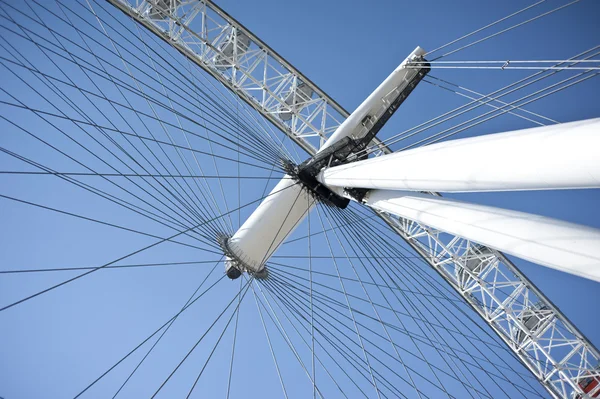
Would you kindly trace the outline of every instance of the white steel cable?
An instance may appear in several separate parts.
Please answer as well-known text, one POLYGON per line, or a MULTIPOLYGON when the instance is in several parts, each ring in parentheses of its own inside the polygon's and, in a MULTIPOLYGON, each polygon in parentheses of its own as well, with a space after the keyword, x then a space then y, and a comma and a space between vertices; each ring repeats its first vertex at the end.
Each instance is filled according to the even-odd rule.
MULTIPOLYGON (((504 114, 508 112, 508 110, 499 110, 498 114, 489 116, 482 120, 477 121, 456 131, 450 131, 474 120, 494 112, 497 110, 495 110, 479 116, 470 120, 454 126, 434 135, 404 147, 398 151, 401 151, 420 146, 433 144, 475 126, 504 114), (449 130, 450 132, 442 136, 441 135, 449 130), (431 142, 425 142, 430 139, 434 139, 431 142)), ((532 96, 540 93, 558 85, 565 83, 578 77, 583 75, 587 75, 577 80, 569 83, 563 86, 533 98, 522 104, 520 106, 526 105, 561 91, 567 88, 599 75, 600 72, 589 74, 584 72, 580 74, 562 81, 524 97, 514 101, 508 105, 522 101, 532 96)))
POLYGON ((496 25, 504 21, 530 9, 544 2, 546 0, 541 0, 531 5, 511 14, 496 21, 461 37, 441 46, 434 49, 426 53, 425 55, 428 55, 440 50, 460 41, 480 32, 486 29, 496 25))
MULTIPOLYGON (((472 101, 420 124, 388 138, 382 141, 382 143, 389 146, 408 137, 415 135, 442 123, 468 112, 483 105, 484 104, 474 105, 477 101, 472 101)), ((487 96, 497 95, 496 99, 512 93, 538 81, 547 78, 561 71, 555 71, 550 74, 539 77, 545 71, 540 71, 503 87, 488 94, 487 96), (507 92, 504 91, 520 84, 522 84, 507 92), (537 79, 527 82, 533 78, 537 79)), ((600 45, 578 54, 574 57, 580 57, 599 49, 600 45)), ((377 146, 370 146, 362 151, 368 152, 378 148, 377 146)), ((597 52, 590 55, 589 57, 597 56, 600 53, 597 52)), ((579 61, 572 61, 575 64, 579 61)), ((486 100, 487 103, 492 100, 486 100)))
MULTIPOLYGON (((482 98, 490 99, 503 105, 509 104, 493 96, 484 94, 467 88, 430 75, 427 79, 433 79, 442 82, 446 84, 463 90, 467 92, 481 97, 477 99, 467 96, 466 97, 472 100, 481 101, 482 98)), ((524 109, 519 106, 514 106, 514 110, 519 110, 530 115, 535 116, 546 121, 553 123, 560 123, 560 122, 537 113, 524 109)))
MULTIPOLYGON (((515 67, 511 66, 460 66, 456 65, 452 66, 443 66, 431 65, 430 68, 433 69, 473 69, 496 70, 539 70, 543 71, 556 70, 560 71, 567 70, 600 70, 600 67, 591 66, 587 67, 556 67, 554 66, 548 67, 538 66, 540 67, 533 66, 529 67, 525 66, 519 66, 515 67)), ((406 68, 411 69, 420 69, 423 67, 416 65, 412 66, 407 64, 406 68)))
MULTIPOLYGON (((441 84, 435 83, 424 78, 424 82, 447 91, 451 92, 460 96, 498 110, 502 108, 484 101, 482 100, 487 96, 483 96, 480 98, 475 98, 445 86, 441 84)), ((535 120, 519 114, 512 111, 508 111, 508 113, 515 116, 533 123, 540 126, 544 126, 545 124, 541 122, 535 120)), ((503 102, 492 97, 487 97, 493 99, 491 100, 495 102, 499 102, 503 105, 508 105, 507 103, 503 102)), ((521 109, 517 106, 511 105, 511 110, 518 110, 521 109)))
POLYGON ((575 0, 571 2, 558 7, 522 22, 485 37, 463 46, 437 57, 434 61, 440 58, 442 58, 462 50, 482 42, 519 27, 553 13, 576 3, 581 0, 575 0))

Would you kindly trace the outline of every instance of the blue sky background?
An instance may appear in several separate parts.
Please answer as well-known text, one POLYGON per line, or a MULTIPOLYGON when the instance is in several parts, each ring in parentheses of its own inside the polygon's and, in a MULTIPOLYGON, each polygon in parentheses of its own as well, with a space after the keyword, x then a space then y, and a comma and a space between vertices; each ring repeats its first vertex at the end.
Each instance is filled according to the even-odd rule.
MULTIPOLYGON (((177 311, 213 266, 209 263, 169 268, 102 270, 33 300, 0 313, 0 397, 7 399, 72 397, 177 311)), ((271 0, 244 2, 221 0, 218 4, 252 31, 351 112, 417 45, 430 50, 531 4, 523 1, 485 2, 472 0, 415 2, 378 1, 371 4, 330 0, 308 0, 294 4, 271 0)), ((157 240, 5 200, 0 201, 0 270, 102 265, 157 240)), ((565 59, 598 45, 600 2, 583 0, 577 4, 451 56, 453 60, 565 59)), ((0 193, 163 236, 173 232, 50 176, 24 176, 0 175, 0 193)), ((123 397, 149 397, 239 288, 239 281, 222 283, 182 319, 146 365, 141 378, 134 379, 123 392, 123 397)), ((249 295, 241 305, 235 379, 232 397, 282 397, 254 301, 249 295)), ((539 287, 596 346, 600 346, 600 332, 597 309, 600 304, 599 284, 515 259, 519 268, 539 287)), ((544 215, 600 228, 600 190, 567 191, 555 192, 531 192, 455 195, 460 199, 544 215)), ((381 133, 386 138, 465 103, 463 98, 422 82, 381 133)), ((600 116, 598 96, 600 81, 597 77, 530 105, 528 109, 562 122, 600 116)), ((4 119, 0 121, 0 145, 60 170, 77 171, 81 168, 30 139, 4 119)), ((0 305, 5 305, 79 273, 0 274, 0 305)), ((519 71, 433 71, 432 75, 485 94, 528 75, 519 71)), ((221 346, 195 394, 199 397, 224 397, 223 383, 228 375, 231 337, 221 346)), ((57 135, 28 112, 1 105, 0 114, 50 138, 63 149, 75 153, 88 164, 101 167, 101 162, 57 135)), ((218 262, 219 256, 165 243, 122 263, 141 263, 200 260, 218 262)), ((169 383, 162 397, 184 397, 212 347, 202 346, 169 383)), ((303 371, 290 354, 281 356, 282 370, 291 397, 306 397, 308 387, 303 371)), ((138 354, 92 389, 86 397, 109 398, 140 358, 138 354)), ((532 126, 527 122, 507 114, 462 133, 460 138, 532 126)), ((1 87, 33 107, 50 108, 28 90, 3 66, 1 87)), ((50 73, 57 72, 31 45, 19 44, 21 51, 50 73)), ((264 182, 244 181, 241 189, 248 201, 261 197, 264 182)), ((0 170, 33 170, 3 153, 0 157, 0 170)), ((550 0, 526 13, 519 21, 566 3, 550 0)), ((282 249, 281 255, 306 253, 306 242, 299 241, 282 249)), ((237 204, 235 183, 227 182, 225 188, 229 205, 237 204)), ((248 206, 232 218, 234 226, 245 219, 254 206, 248 206)), ((311 240, 315 253, 327 254, 328 248, 320 240, 311 240)), ((265 176, 268 172, 247 166, 241 173, 265 176)), ((285 351, 285 342, 275 338, 274 347, 285 351)), ((82 101, 90 115, 102 120, 98 113, 82 101)), ((92 177, 81 181, 109 188, 92 177)), ((237 173, 230 165, 221 164, 221 171, 237 173)), ((295 234, 299 237, 307 232, 305 223, 295 234)), ((332 269, 324 260, 312 266, 332 269)), ((312 229, 318 228, 319 220, 312 215, 312 229)), ((56 122, 67 130, 74 128, 66 122, 56 122)), ((1 37, 16 40, 5 29, 1 37)), ((512 99, 530 93, 533 89, 517 93, 512 99)), ((81 78, 75 67, 67 72, 81 78)), ((306 261, 296 260, 298 266, 306 268, 306 261)), ((423 271, 442 284, 433 272, 423 271)), ((103 89, 116 96, 113 87, 103 89)), ((440 393, 428 391, 433 399, 440 393)), ((133 126, 140 127, 130 114, 133 126)), ((208 281, 217 281, 219 272, 208 281)), ((77 93, 69 92, 77 102, 77 93)))

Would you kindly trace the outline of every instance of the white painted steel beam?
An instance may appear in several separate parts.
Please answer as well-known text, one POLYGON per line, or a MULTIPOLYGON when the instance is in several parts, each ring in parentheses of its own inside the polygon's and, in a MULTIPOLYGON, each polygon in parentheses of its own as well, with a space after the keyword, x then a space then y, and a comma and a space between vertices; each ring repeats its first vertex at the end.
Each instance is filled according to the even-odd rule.
POLYGON ((451 192, 562 189, 591 188, 600 187, 600 118, 580 121, 449 141, 325 169, 319 176, 319 181, 328 186, 353 187, 375 189, 451 192), (505 159, 510 162, 498 162, 505 159))
POLYGON ((464 202, 435 196, 428 194, 387 190, 371 190, 363 200, 370 207, 402 217, 450 234, 458 236, 538 264, 600 282, 600 230, 537 215, 464 202))
POLYGON ((417 47, 365 100, 360 104, 352 114, 348 116, 318 151, 321 151, 326 148, 345 137, 361 138, 365 136, 371 128, 388 108, 393 101, 415 76, 419 70, 406 68, 407 65, 419 57, 424 55, 425 51, 421 47, 417 47))
POLYGON ((315 201, 310 194, 287 175, 281 180, 232 237, 228 240, 228 248, 234 255, 236 259, 226 258, 226 271, 231 266, 236 266, 250 272, 261 272, 264 268, 264 264, 281 244, 294 230, 298 226, 315 204, 315 201))

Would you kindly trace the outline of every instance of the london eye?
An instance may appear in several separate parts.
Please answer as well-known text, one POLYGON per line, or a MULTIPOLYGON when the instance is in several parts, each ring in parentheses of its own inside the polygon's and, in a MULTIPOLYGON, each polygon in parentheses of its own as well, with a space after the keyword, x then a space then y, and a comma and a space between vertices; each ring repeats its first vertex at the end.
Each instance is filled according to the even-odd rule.
POLYGON ((468 0, 417 4, 406 2, 244 2, 200 0, 0 0, 0 223, 2 227, 0 250, 0 397, 7 398, 309 398, 551 398, 580 399, 600 397, 600 212, 600 79, 600 4, 591 0, 544 0, 490 5, 468 0))

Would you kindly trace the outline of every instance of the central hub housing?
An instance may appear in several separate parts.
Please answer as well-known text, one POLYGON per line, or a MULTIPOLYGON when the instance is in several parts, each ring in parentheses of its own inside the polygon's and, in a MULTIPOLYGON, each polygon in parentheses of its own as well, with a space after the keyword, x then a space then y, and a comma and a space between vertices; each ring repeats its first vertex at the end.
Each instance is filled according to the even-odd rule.
POLYGON ((298 182, 318 200, 323 203, 345 210, 351 200, 340 196, 322 184, 317 180, 317 176, 322 169, 326 167, 335 166, 365 158, 368 156, 366 152, 362 152, 360 156, 357 156, 366 146, 367 141, 363 139, 357 140, 350 137, 345 137, 340 140, 299 165, 296 165, 289 162, 284 162, 284 168, 288 174, 298 182))
POLYGON ((219 235, 217 240, 225 256, 225 265, 226 275, 232 280, 240 277, 243 272, 251 273, 255 278, 262 279, 266 279, 268 276, 268 272, 266 268, 264 268, 258 272, 256 271, 246 263, 231 249, 230 242, 231 237, 224 235, 219 235))

